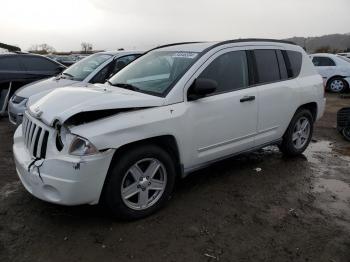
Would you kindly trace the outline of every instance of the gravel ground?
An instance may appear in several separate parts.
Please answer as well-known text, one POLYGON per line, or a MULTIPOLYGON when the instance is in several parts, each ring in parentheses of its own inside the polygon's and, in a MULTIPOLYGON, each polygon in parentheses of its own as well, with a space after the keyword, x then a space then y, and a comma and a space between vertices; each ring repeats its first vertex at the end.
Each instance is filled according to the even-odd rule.
POLYGON ((26 192, 16 176, 11 150, 13 129, 5 118, 0 120, 0 261, 177 261, 307 261, 350 262, 350 143, 345 141, 335 130, 336 120, 336 111, 343 106, 350 106, 350 99, 342 99, 335 95, 327 95, 328 100, 326 114, 316 125, 313 141, 304 155, 293 159, 284 158, 275 147, 269 147, 257 152, 233 158, 216 164, 191 175, 178 184, 175 195, 167 207, 152 216, 142 220, 127 223, 113 220, 100 206, 63 207, 51 204, 36 199, 26 192))

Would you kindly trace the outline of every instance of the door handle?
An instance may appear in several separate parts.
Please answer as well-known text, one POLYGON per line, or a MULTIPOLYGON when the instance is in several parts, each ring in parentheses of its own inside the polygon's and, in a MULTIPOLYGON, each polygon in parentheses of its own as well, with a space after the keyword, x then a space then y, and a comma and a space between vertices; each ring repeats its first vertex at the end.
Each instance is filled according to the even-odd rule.
POLYGON ((255 100, 255 96, 244 96, 244 97, 240 99, 240 102, 244 102, 251 101, 255 100))

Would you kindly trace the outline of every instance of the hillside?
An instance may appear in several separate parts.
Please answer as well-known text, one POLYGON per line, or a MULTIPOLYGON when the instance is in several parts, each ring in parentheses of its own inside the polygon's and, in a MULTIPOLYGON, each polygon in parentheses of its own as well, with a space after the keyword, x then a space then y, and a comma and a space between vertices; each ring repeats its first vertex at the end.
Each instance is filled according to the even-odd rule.
POLYGON ((294 42, 299 45, 303 47, 309 52, 311 53, 316 51, 319 49, 325 49, 329 48, 330 53, 331 52, 342 52, 346 51, 350 52, 350 33, 346 34, 335 34, 327 35, 316 37, 294 37, 286 39, 286 40, 294 42))

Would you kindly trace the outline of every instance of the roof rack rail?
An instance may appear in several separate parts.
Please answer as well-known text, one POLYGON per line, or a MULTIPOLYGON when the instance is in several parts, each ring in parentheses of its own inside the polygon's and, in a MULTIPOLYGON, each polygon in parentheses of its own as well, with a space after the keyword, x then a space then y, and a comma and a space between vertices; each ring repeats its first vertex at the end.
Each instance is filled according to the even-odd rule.
POLYGON ((21 54, 29 54, 29 52, 23 51, 15 51, 12 53, 21 54))
POLYGON ((244 38, 240 39, 236 39, 223 41, 217 44, 220 45, 228 43, 232 43, 247 42, 268 42, 283 43, 288 44, 297 45, 297 44, 291 41, 283 40, 272 39, 256 38, 244 38))
MULTIPOLYGON (((221 41, 217 43, 219 45, 229 43, 249 42, 269 42, 284 43, 288 44, 297 45, 296 43, 291 41, 285 40, 272 39, 256 38, 243 38, 239 39, 234 39, 221 41)), ((150 50, 176 45, 188 44, 205 43, 205 41, 196 41, 192 42, 182 42, 169 44, 163 45, 158 46, 150 50)))
POLYGON ((177 45, 190 44, 205 43, 203 42, 198 41, 196 42, 181 42, 169 44, 161 45, 156 47, 149 50, 147 51, 149 52, 153 50, 160 49, 158 48, 163 48, 177 45))
MULTIPOLYGON (((203 51, 204 53, 209 50, 221 45, 233 43, 250 42, 267 42, 282 43, 286 44, 297 45, 296 43, 290 41, 284 40, 271 39, 257 38, 241 38, 243 39, 224 40, 226 41, 217 42, 217 43, 210 46, 203 51)), ((183 42, 161 45, 147 51, 146 53, 147 53, 154 50, 167 47, 179 45, 189 44, 206 43, 206 42, 201 41, 203 42, 197 41, 199 42, 183 42)))

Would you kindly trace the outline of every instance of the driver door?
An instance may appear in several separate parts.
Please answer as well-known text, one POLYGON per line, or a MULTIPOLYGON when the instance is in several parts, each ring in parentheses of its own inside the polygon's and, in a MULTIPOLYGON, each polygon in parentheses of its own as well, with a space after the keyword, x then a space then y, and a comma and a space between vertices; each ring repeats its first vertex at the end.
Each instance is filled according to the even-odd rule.
POLYGON ((231 155, 254 147, 254 140, 257 132, 258 98, 257 87, 249 87, 248 64, 248 59, 245 51, 226 51, 227 49, 218 53, 210 59, 202 66, 203 70, 196 78, 204 78, 216 81, 218 85, 216 92, 205 97, 194 101, 187 101, 187 133, 188 135, 185 147, 187 147, 185 154, 189 154, 183 159, 189 159, 189 163, 184 163, 186 168, 188 166, 199 166, 205 163, 231 155))

